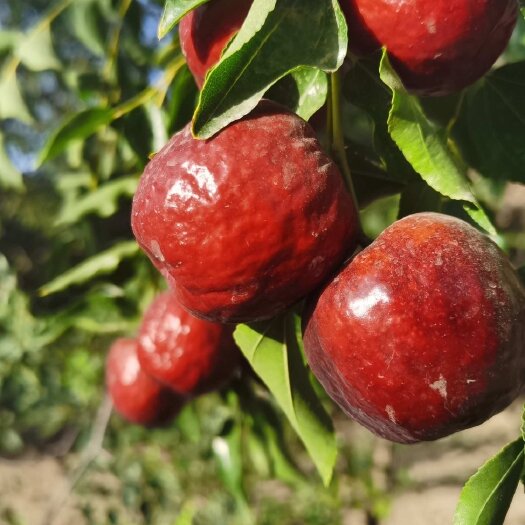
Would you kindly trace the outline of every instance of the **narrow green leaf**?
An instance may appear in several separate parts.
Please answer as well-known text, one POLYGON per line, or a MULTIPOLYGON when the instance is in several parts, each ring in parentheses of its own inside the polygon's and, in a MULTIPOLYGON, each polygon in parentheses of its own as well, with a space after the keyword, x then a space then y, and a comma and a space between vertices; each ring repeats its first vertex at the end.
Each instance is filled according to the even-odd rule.
POLYGON ((56 225, 72 224, 77 222, 83 217, 91 213, 95 214, 102 217, 108 217, 114 214, 119 208, 119 198, 123 196, 128 198, 132 197, 136 189, 138 182, 137 177, 124 177, 119 179, 107 182, 95 190, 80 198, 66 202, 56 221, 56 225))
POLYGON ((41 165, 62 153, 72 141, 85 139, 94 133, 100 128, 110 123, 114 116, 114 110, 107 108, 92 108, 80 112, 67 119, 49 138, 45 144, 39 156, 39 164, 41 165))
POLYGON ((40 296, 47 296, 64 290, 75 285, 80 285, 100 275, 107 274, 113 272, 124 259, 136 255, 139 251, 138 244, 134 241, 126 241, 117 244, 105 251, 101 252, 69 270, 45 285, 39 291, 40 296))
POLYGON ((381 78, 392 90, 392 105, 388 121, 389 132, 397 145, 414 168, 429 185, 443 195, 455 200, 474 202, 465 171, 448 145, 445 130, 435 126, 427 119, 416 97, 410 95, 404 91, 400 82, 389 64, 387 56, 385 52, 381 64, 381 78))
POLYGON ((42 71, 50 69, 60 70, 61 64, 55 54, 53 47, 50 26, 47 25, 29 32, 19 41, 19 46, 16 50, 16 54, 24 66, 34 71, 42 71))
POLYGON ((296 323, 301 322, 294 316, 290 314, 266 322, 249 325, 239 325, 235 332, 235 340, 255 371, 265 383, 286 415, 292 426, 303 442, 318 470, 325 485, 329 484, 334 468, 337 451, 332 422, 322 406, 311 385, 298 340, 296 323))
POLYGON ((205 3, 210 0, 166 0, 162 16, 159 24, 157 33, 160 40, 169 33, 180 20, 186 14, 200 5, 205 3))
POLYGON ((474 474, 463 488, 454 518, 454 525, 502 525, 522 474, 524 463, 524 444, 521 438, 503 448, 496 456, 495 456, 486 463, 474 474))
POLYGON ((525 183, 525 104, 523 103, 525 90, 525 61, 506 65, 492 72, 481 81, 466 92, 459 117, 453 130, 454 136, 468 161, 483 175, 496 180, 507 180, 525 183))
POLYGON ((450 199, 464 202, 464 211, 484 229, 494 235, 496 231, 490 220, 473 195, 466 174, 466 168, 450 146, 447 135, 447 130, 434 124, 427 118, 417 97, 411 95, 406 92, 396 74, 390 65, 386 52, 384 51, 380 66, 380 78, 392 89, 392 104, 388 120, 388 130, 393 140, 414 169, 431 188, 450 199))
POLYGON ((0 119, 14 118, 31 125, 33 118, 30 113, 19 89, 16 73, 8 73, 4 72, 0 73, 0 119))
POLYGON ((2 133, 0 133, 0 188, 9 188, 17 190, 21 190, 24 187, 22 175, 15 167, 12 163, 5 149, 4 138, 2 133))
POLYGON ((245 22, 218 64, 211 70, 207 76, 194 117, 193 132, 198 138, 209 138, 228 124, 249 113, 257 104, 267 90, 281 78, 302 66, 314 67, 329 73, 338 70, 347 52, 347 27, 337 0, 255 0, 245 22))

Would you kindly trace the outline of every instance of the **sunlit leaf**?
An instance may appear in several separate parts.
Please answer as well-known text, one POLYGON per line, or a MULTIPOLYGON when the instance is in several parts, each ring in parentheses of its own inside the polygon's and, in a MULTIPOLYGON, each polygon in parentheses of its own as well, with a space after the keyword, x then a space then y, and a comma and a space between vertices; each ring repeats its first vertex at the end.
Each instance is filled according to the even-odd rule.
POLYGON ((477 473, 472 476, 463 489, 459 501, 454 518, 454 525, 503 525, 505 518, 514 495, 522 473, 524 464, 524 444, 521 438, 507 446, 480 468, 477 473))
POLYGON ((114 214, 119 208, 119 198, 124 197, 128 198, 132 197, 136 189, 138 181, 138 177, 124 177, 116 180, 107 182, 95 190, 82 197, 78 198, 73 201, 68 201, 56 220, 56 224, 59 225, 75 223, 88 214, 93 213, 101 217, 108 217, 114 214))
POLYGON ((296 325, 299 321, 291 314, 266 322, 238 326, 235 332, 235 340, 255 371, 265 383, 286 415, 291 424, 305 445, 325 484, 329 484, 333 471, 337 452, 333 427, 330 419, 316 395, 310 382, 297 337, 296 325))
POLYGON ((137 254, 139 250, 137 243, 133 241, 129 241, 116 244, 111 248, 101 252, 69 270, 48 283, 39 290, 40 296, 45 296, 62 291, 69 287, 76 285, 80 285, 98 276, 113 272, 124 259, 131 257, 137 254))
POLYGON ((441 194, 453 200, 465 202, 465 210, 476 222, 490 233, 495 234, 496 230, 484 211, 479 205, 471 190, 469 182, 466 176, 466 167, 450 146, 445 129, 437 126, 427 118, 418 99, 405 91, 399 79, 389 63, 387 55, 385 51, 381 63, 381 79, 392 89, 392 105, 388 120, 389 133, 405 157, 428 185, 441 194))
POLYGON ((158 28, 158 38, 161 39, 169 33, 180 20, 183 16, 195 8, 205 3, 210 0, 166 0, 165 3, 163 13, 158 28))
POLYGON ((63 152, 73 141, 85 139, 102 127, 110 123, 114 116, 113 110, 108 108, 90 108, 74 115, 66 120, 48 139, 39 155, 39 164, 45 163, 63 152))
POLYGON ((16 73, 8 72, 4 71, 0 73, 0 119, 14 118, 29 124, 33 123, 33 118, 30 113, 19 89, 16 73))
POLYGON ((61 64, 54 51, 52 41, 50 27, 46 26, 29 32, 20 40, 19 45, 16 49, 16 53, 23 65, 29 69, 36 71, 42 71, 50 69, 57 70, 61 68, 61 64))
POLYGON ((347 51, 347 29, 344 17, 336 0, 255 0, 245 22, 217 65, 207 75, 193 122, 193 131, 199 138, 209 138, 229 123, 249 113, 257 104, 268 89, 284 76, 302 66, 314 67, 327 72, 335 71, 340 67, 347 51))

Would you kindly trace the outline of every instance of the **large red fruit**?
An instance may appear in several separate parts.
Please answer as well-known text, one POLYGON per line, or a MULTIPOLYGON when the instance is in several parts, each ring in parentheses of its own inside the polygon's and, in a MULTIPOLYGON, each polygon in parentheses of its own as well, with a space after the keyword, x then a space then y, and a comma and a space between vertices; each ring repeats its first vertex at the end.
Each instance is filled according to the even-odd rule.
POLYGON ((507 45, 517 20, 518 4, 516 0, 339 0, 349 23, 350 50, 361 54, 385 45, 393 65, 408 90, 419 95, 444 95, 458 91, 482 77, 491 67, 507 45))
POLYGON ((160 382, 184 395, 195 395, 211 391, 219 387, 233 375, 240 362, 240 353, 235 344, 232 336, 234 327, 213 323, 196 318, 184 310, 177 301, 173 293, 163 293, 157 297, 145 314, 140 328, 139 337, 138 357, 143 370, 160 382))
POLYGON ((141 369, 137 355, 137 340, 129 338, 122 338, 116 340, 111 347, 107 358, 106 369, 106 386, 117 412, 130 422, 148 426, 160 425, 166 423, 178 413, 184 404, 184 398, 175 394, 151 378, 141 369))
POLYGON ((147 166, 133 202, 132 227, 138 242, 171 283, 180 303, 193 314, 212 321, 245 322, 272 317, 317 287, 333 272, 356 243, 358 224, 356 211, 344 187, 338 168, 322 150, 310 125, 295 115, 272 103, 263 103, 250 115, 230 125, 210 140, 200 141, 192 138, 189 126, 175 135, 147 166))
POLYGON ((211 1, 193 10, 181 20, 179 28, 179 35, 182 49, 189 67, 199 87, 202 87, 207 71, 218 62, 225 47, 239 29, 247 15, 253 0, 211 0, 211 1))
POLYGON ((525 377, 525 291, 505 256, 494 243, 463 221, 439 214, 421 213, 400 220, 382 233, 375 242, 355 257, 321 294, 306 323, 305 332, 305 350, 312 370, 330 395, 345 412, 377 434, 391 440, 406 443, 435 439, 481 423, 508 405, 520 393, 525 377))

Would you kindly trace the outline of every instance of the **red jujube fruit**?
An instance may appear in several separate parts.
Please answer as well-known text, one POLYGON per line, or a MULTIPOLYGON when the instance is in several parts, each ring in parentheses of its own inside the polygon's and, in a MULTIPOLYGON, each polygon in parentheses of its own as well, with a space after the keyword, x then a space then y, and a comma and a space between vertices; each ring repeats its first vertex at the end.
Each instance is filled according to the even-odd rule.
POLYGON ((358 54, 363 54, 386 46, 392 64, 408 90, 419 95, 444 95, 456 92, 476 81, 488 71, 507 46, 518 16, 518 4, 516 0, 340 0, 341 6, 347 18, 349 29, 350 50, 358 54))
POLYGON ((233 340, 233 327, 205 321, 194 317, 182 308, 171 291, 158 296, 145 313, 139 332, 138 358, 144 371, 163 384, 184 395, 196 395, 215 390, 232 377, 240 362, 240 353, 233 340))
POLYGON ((525 376, 525 291, 507 258, 491 240, 463 221, 441 214, 421 213, 402 219, 387 229, 368 247, 356 256, 322 292, 313 306, 305 323, 305 350, 312 370, 330 395, 346 413, 377 434, 390 440, 405 443, 436 439, 481 423, 510 404, 521 391, 525 376))
POLYGON ((356 210, 334 162, 323 152, 311 126, 296 115, 273 103, 263 102, 251 114, 228 126, 211 139, 205 141, 193 139, 189 126, 172 137, 168 144, 150 161, 142 177, 133 202, 132 227, 139 244, 171 284, 181 305, 199 318, 223 322, 247 322, 273 317, 323 283, 357 244, 359 228, 356 210))
POLYGON ((206 74, 210 68, 218 62, 225 47, 242 25, 254 0, 211 0, 211 1, 193 10, 182 19, 179 26, 179 36, 182 50, 184 54, 189 68, 193 75, 198 86, 202 87, 206 74))
POLYGON ((147 375, 141 368, 137 355, 137 340, 130 338, 122 338, 116 340, 111 347, 106 361, 106 387, 117 412, 128 421, 146 426, 153 426, 165 424, 178 414, 184 404, 184 398, 164 387, 147 375))

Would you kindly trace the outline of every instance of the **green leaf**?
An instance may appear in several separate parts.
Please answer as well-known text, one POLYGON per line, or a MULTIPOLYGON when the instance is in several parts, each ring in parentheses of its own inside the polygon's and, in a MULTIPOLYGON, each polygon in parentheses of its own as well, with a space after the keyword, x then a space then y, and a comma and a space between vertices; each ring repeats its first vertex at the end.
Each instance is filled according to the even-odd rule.
POLYGON ((40 153, 39 158, 39 164, 41 165, 55 157, 64 151, 72 141, 85 139, 94 133, 100 128, 110 123, 114 116, 114 110, 107 108, 92 108, 80 112, 67 119, 48 139, 40 153))
POLYGON ((0 133, 0 188, 9 188, 19 190, 23 189, 24 185, 21 173, 13 165, 5 149, 4 138, 2 133, 0 133))
POLYGON ((328 78, 326 73, 318 68, 303 67, 292 72, 292 76, 296 83, 298 94, 298 99, 294 111, 305 120, 309 120, 326 102, 328 91, 328 78))
POLYGON ((465 169, 450 149, 448 144, 445 130, 434 125, 427 119, 417 98, 405 92, 389 64, 385 53, 381 65, 381 78, 392 90, 392 105, 388 121, 389 132, 396 144, 413 167, 430 186, 443 195, 455 200, 474 201, 465 173, 465 169))
POLYGON ((488 75, 480 82, 466 92, 460 114, 453 131, 455 137, 467 160, 483 175, 498 180, 507 180, 525 183, 525 104, 523 103, 525 90, 525 60, 501 67, 488 75))
POLYGON ((193 132, 198 138, 209 138, 228 124, 249 113, 257 104, 267 90, 281 78, 302 66, 314 67, 331 73, 341 66, 347 50, 347 30, 344 17, 336 0, 255 0, 245 22, 217 65, 207 75, 194 117, 193 132))
POLYGON ((380 52, 369 57, 355 62, 345 78, 343 90, 346 99, 351 103, 366 112, 373 121, 373 143, 388 178, 393 182, 404 184, 417 181, 420 179, 390 136, 388 129, 388 119, 391 106, 392 94, 390 88, 383 83, 379 76, 380 52))
POLYGON ((97 55, 102 56, 105 54, 105 40, 107 28, 104 18, 100 12, 100 7, 97 0, 74 2, 68 10, 68 21, 71 27, 74 36, 92 52, 97 55))
POLYGON ((117 244, 105 251, 101 252, 69 270, 42 287, 39 291, 40 296, 47 296, 56 293, 74 285, 80 285, 98 276, 113 272, 119 265, 123 259, 136 255, 139 251, 138 244, 134 241, 125 241, 117 244))
POLYGON ((102 217, 109 217, 118 211, 119 207, 119 198, 123 196, 129 198, 133 196, 138 183, 137 177, 124 177, 117 180, 108 182, 83 197, 68 201, 60 213, 56 221, 56 225, 72 224, 77 222, 86 215, 93 213, 102 217))
POLYGON ((26 34, 20 41, 18 48, 16 48, 16 54, 25 67, 34 71, 42 71, 50 69, 61 70, 61 64, 57 58, 54 51, 52 42, 51 31, 49 25, 45 25, 26 34))
POLYGON ((19 89, 16 73, 10 73, 3 71, 0 75, 0 119, 14 118, 31 125, 33 118, 28 110, 25 102, 19 89))
POLYGON ((521 438, 503 448, 496 456, 495 456, 482 466, 463 488, 454 518, 454 525, 502 525, 522 474, 524 463, 524 444, 521 438))
POLYGON ((238 326, 234 335, 237 343, 255 371, 265 383, 286 415, 292 426, 303 442, 317 468, 325 485, 329 484, 334 468, 337 451, 334 432, 331 420, 323 408, 312 387, 300 348, 297 331, 297 324, 301 321, 291 313, 266 322, 238 326))
POLYGON ((463 201, 465 210, 478 224, 492 234, 496 231, 487 215, 478 203, 471 190, 469 181, 466 176, 466 169, 457 155, 452 149, 448 140, 446 129, 440 127, 429 121, 424 112, 418 99, 405 91, 399 79, 391 67, 385 51, 380 66, 381 79, 392 89, 392 105, 388 120, 388 129, 392 138, 414 169, 431 188, 443 195, 453 200, 463 201))
POLYGON ((157 34, 159 39, 161 39, 167 35, 180 20, 186 14, 197 7, 205 3, 210 0, 166 0, 162 16, 158 28, 157 34))

